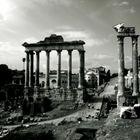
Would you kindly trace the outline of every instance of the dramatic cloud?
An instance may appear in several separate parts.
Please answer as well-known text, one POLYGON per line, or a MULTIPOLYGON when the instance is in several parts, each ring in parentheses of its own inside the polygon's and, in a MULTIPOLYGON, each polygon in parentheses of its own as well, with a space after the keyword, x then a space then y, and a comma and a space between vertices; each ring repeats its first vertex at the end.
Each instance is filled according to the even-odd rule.
POLYGON ((91 47, 98 46, 105 44, 107 41, 108 43, 108 40, 104 38, 103 40, 102 38, 102 40, 94 36, 96 35, 93 33, 91 35, 91 33, 87 31, 73 30, 66 31, 68 30, 65 31, 59 32, 55 32, 58 34, 62 35, 65 39, 66 40, 70 40, 68 41, 75 40, 81 40, 85 41, 86 45, 86 46, 90 47, 93 46, 91 47))
MULTIPOLYGON (((86 67, 91 66, 98 66, 103 65, 111 68, 112 69, 117 69, 117 61, 113 61, 117 58, 117 43, 116 34, 112 27, 117 24, 124 22, 127 26, 136 26, 136 31, 139 35, 140 29, 140 21, 139 17, 140 9, 139 10, 140 2, 137 0, 133 1, 127 0, 102 0, 104 1, 96 0, 31 0, 27 1, 23 0, 0 0, 0 59, 0 63, 4 63, 18 69, 23 65, 21 63, 22 57, 25 57, 24 48, 22 45, 25 41, 29 43, 37 42, 52 34, 58 34, 63 36, 65 41, 80 40, 85 41, 85 52, 86 67)), ((73 69, 78 70, 79 66, 79 55, 77 51, 73 51, 73 69)), ((55 51, 51 53, 51 65, 55 70, 57 66, 57 61, 56 59, 57 55, 55 51)), ((67 58, 67 52, 64 51, 62 54, 62 63, 63 68, 66 68, 68 62, 63 58, 67 58)), ((41 68, 45 70, 45 59, 46 61, 45 53, 41 53, 41 68)), ((127 48, 125 55, 129 57, 131 51, 131 47, 127 47, 129 45, 125 44, 127 48)), ((131 63, 130 59, 126 57, 126 62, 131 63)))

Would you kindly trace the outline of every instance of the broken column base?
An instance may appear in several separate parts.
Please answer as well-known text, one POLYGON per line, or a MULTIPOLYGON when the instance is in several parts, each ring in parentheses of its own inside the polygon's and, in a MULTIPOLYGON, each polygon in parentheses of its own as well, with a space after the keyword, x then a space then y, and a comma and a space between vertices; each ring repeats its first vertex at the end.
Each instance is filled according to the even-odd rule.
POLYGON ((134 104, 140 103, 140 96, 124 95, 123 96, 121 95, 117 95, 117 107, 119 111, 121 107, 128 106, 134 106, 134 104))
POLYGON ((136 97, 138 98, 138 104, 140 104, 140 96, 136 97))
POLYGON ((124 106, 125 101, 125 97, 121 95, 117 95, 117 108, 119 112, 121 110, 119 109, 123 106, 124 106))

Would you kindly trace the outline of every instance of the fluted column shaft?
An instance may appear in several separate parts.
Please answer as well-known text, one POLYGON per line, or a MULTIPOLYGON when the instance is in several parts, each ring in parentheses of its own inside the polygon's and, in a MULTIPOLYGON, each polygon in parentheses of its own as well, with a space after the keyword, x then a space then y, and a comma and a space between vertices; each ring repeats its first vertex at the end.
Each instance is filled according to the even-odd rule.
POLYGON ((84 56, 85 51, 79 51, 80 60, 80 64, 79 75, 79 84, 78 88, 81 88, 81 90, 84 86, 84 76, 85 62, 85 54, 84 56))
POLYGON ((26 64, 25 77, 25 87, 29 87, 29 51, 25 51, 26 53, 26 64))
POLYGON ((39 55, 40 51, 36 51, 36 66, 35 79, 35 86, 38 87, 39 87, 39 55))
POLYGON ((72 86, 72 50, 68 50, 68 83, 67 87, 69 90, 72 86))
POLYGON ((49 89, 50 85, 50 80, 49 76, 50 68, 50 51, 46 51, 46 88, 49 89))
POLYGON ((118 61, 118 96, 123 96, 124 94, 124 85, 125 87, 124 83, 125 85, 124 72, 124 37, 122 36, 117 36, 118 40, 118 52, 119 56, 118 61))
POLYGON ((33 69, 34 63, 34 59, 33 55, 34 55, 33 51, 30 51, 30 56, 29 54, 30 58, 30 68, 29 81, 29 86, 32 87, 33 87, 33 83, 34 85, 33 80, 33 73, 34 67, 33 69))
POLYGON ((138 35, 134 35, 136 36, 132 36, 132 60, 133 74, 133 96, 138 96, 139 92, 139 82, 138 79, 139 81, 138 76, 138 46, 137 48, 138 44, 138 35))
POLYGON ((60 88, 61 86, 61 51, 63 50, 59 50, 57 51, 58 59, 58 63, 57 76, 57 88, 60 88))

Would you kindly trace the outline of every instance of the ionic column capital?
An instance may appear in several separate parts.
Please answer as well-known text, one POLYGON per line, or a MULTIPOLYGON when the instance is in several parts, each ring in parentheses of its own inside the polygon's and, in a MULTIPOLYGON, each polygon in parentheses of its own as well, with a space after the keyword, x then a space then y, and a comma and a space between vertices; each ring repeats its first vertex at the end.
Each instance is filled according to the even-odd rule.
POLYGON ((29 54, 30 51, 29 50, 25 50, 25 53, 28 54, 29 54))
POLYGON ((85 53, 85 50, 78 50, 79 53, 85 53))
POLYGON ((137 43, 139 35, 135 35, 131 37, 132 41, 132 45, 133 44, 137 43))
POLYGON ((52 51, 50 50, 45 50, 46 53, 50 53, 52 51))
POLYGON ((117 39, 117 41, 121 43, 123 43, 125 36, 119 36, 118 34, 117 39))

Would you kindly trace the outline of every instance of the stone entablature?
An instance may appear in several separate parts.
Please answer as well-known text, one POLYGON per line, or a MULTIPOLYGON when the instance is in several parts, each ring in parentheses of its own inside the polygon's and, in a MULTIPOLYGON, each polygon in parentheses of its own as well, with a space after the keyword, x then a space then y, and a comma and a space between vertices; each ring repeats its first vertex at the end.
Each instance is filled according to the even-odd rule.
POLYGON ((128 37, 135 35, 135 27, 125 27, 123 23, 121 24, 117 24, 119 25, 114 26, 114 28, 118 34, 118 35, 128 37))
POLYGON ((40 41, 36 43, 30 43, 30 44, 26 42, 22 44, 24 45, 22 46, 24 46, 26 50, 32 51, 36 51, 36 50, 41 51, 45 50, 44 51, 50 50, 48 51, 55 50, 77 50, 81 51, 84 50, 83 44, 84 46, 85 42, 80 40, 78 41, 64 41, 63 37, 62 36, 52 35, 51 36, 44 39, 44 41, 40 41))

